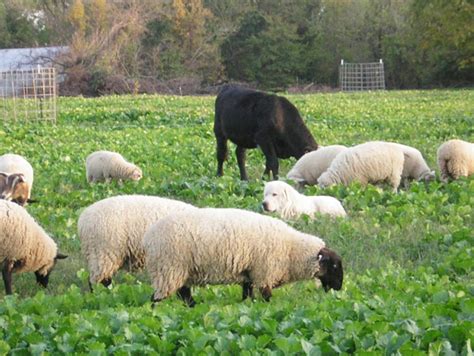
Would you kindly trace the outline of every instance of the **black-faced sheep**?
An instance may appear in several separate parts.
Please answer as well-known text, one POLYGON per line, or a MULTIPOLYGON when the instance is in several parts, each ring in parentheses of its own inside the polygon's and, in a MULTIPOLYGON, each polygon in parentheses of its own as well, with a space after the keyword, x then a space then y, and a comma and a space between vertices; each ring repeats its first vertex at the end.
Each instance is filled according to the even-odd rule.
POLYGON ((309 130, 304 123, 296 107, 283 97, 234 86, 225 86, 217 97, 215 104, 215 114, 214 131, 217 142, 217 159, 218 163, 217 176, 223 176, 223 163, 228 157, 227 139, 236 144, 236 155, 240 172, 240 176, 243 181, 248 179, 245 167, 245 150, 260 147, 266 158, 265 174, 272 174, 274 179, 278 179, 278 158, 287 158, 291 156, 298 159, 306 153, 317 149, 318 146, 309 130))
POLYGON ((12 294, 12 273, 35 272, 37 282, 44 287, 47 287, 49 280, 49 276, 57 260, 62 259, 68 256, 58 253, 56 244, 27 212, 24 208, 14 203, 4 200, 0 200, 0 259, 3 263, 2 275, 5 286, 6 294, 12 294))
POLYGON ((205 208, 170 215, 160 220, 150 227, 144 237, 144 246, 146 253, 146 267, 151 277, 155 291, 152 297, 154 303, 170 296, 175 292, 190 306, 194 305, 190 287, 194 285, 221 284, 241 284, 243 288, 243 299, 253 296, 253 287, 258 288, 264 299, 268 301, 272 294, 272 289, 292 281, 319 279, 325 291, 342 289, 343 271, 341 259, 336 253, 326 248, 324 241, 317 237, 297 231, 278 219, 239 209, 219 209, 205 208))

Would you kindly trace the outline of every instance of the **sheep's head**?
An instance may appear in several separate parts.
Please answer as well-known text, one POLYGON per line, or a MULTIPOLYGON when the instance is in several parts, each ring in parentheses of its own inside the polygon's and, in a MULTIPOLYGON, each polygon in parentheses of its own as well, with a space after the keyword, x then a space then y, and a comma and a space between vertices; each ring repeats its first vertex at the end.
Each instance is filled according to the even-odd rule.
POLYGON ((435 180, 436 177, 435 172, 436 171, 428 171, 424 173, 419 177, 418 181, 428 183, 435 180))
POLYGON ((140 168, 136 167, 133 171, 131 177, 132 180, 137 181, 141 179, 142 177, 142 172, 140 168))
POLYGON ((57 260, 66 258, 69 256, 59 253, 58 252, 51 264, 46 265, 48 266, 43 266, 42 268, 35 272, 36 279, 37 283, 46 288, 48 284, 49 280, 49 276, 55 265, 57 261, 57 260))
POLYGON ((338 255, 333 251, 327 248, 323 248, 318 252, 317 258, 319 265, 319 270, 316 275, 317 278, 319 278, 325 291, 329 291, 329 289, 339 290, 342 288, 343 278, 343 272, 342 261, 339 255, 338 255))

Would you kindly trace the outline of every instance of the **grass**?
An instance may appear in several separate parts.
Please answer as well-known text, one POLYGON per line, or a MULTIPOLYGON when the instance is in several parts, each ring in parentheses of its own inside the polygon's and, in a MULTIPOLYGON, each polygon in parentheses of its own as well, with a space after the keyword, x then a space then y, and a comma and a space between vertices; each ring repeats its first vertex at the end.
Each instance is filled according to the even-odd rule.
MULTIPOLYGON (((224 177, 216 178, 215 140, 212 132, 214 97, 127 96, 91 99, 59 98, 60 115, 57 124, 0 122, 0 153, 13 152, 24 155, 36 169, 33 197, 40 201, 27 209, 56 240, 69 259, 59 262, 47 290, 41 291, 31 274, 14 275, 13 289, 18 295, 5 298, 0 308, 0 330, 10 351, 59 352, 169 353, 301 352, 311 354, 356 353, 360 350, 403 352, 418 350, 431 353, 468 352, 468 342, 473 342, 472 313, 473 282, 474 178, 463 179, 446 185, 437 181, 427 185, 416 183, 397 194, 371 186, 332 187, 323 191, 316 187, 306 187, 305 194, 330 194, 342 200, 350 218, 333 220, 320 216, 315 222, 305 218, 288 222, 300 230, 320 236, 343 257, 346 278, 342 292, 324 294, 310 282, 293 284, 276 290, 271 302, 240 302, 240 289, 236 286, 195 288, 193 292, 199 304, 194 310, 187 309, 175 298, 165 301, 152 311, 148 302, 151 291, 146 273, 118 273, 113 290, 99 288, 95 294, 87 293, 87 275, 77 236, 77 218, 85 207, 100 199, 119 194, 150 194, 175 198, 203 207, 234 207, 259 211, 263 193, 264 156, 257 150, 249 151, 247 164, 250 181, 241 183, 232 144, 229 161, 224 165, 224 177), (99 149, 116 150, 143 169, 144 178, 137 183, 87 185, 84 162, 87 154, 99 149), (41 341, 33 338, 34 331, 42 336, 41 341)), ((436 151, 441 142, 454 137, 474 141, 474 90, 437 90, 297 95, 288 96, 300 111, 319 144, 351 145, 371 140, 397 141, 420 149, 431 167, 436 168, 436 151)), ((296 160, 280 160, 280 174, 283 178, 296 160)))

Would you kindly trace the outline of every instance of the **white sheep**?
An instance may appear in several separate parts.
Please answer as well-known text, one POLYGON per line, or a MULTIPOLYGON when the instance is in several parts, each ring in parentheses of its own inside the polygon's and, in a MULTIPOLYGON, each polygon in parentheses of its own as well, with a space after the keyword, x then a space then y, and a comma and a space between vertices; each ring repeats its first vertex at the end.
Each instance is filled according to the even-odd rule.
POLYGON ((306 196, 299 193, 292 187, 286 183, 281 181, 274 181, 265 183, 264 194, 264 199, 262 205, 264 209, 269 212, 277 212, 282 218, 287 219, 297 218, 302 214, 306 214, 313 218, 315 213, 326 214, 335 217, 344 217, 347 215, 341 203, 336 198, 329 196, 306 196))
POLYGON ((142 244, 142 238, 147 228, 158 219, 184 210, 197 209, 191 205, 178 201, 154 196, 132 195, 124 195, 103 199, 86 208, 81 214, 78 221, 78 235, 81 242, 81 249, 87 263, 90 274, 90 285, 92 290, 92 284, 100 282, 107 287, 111 283, 113 275, 122 267, 127 264, 130 270, 139 270, 143 268, 144 262, 144 252, 142 244))
POLYGON ((5 286, 6 294, 12 294, 12 273, 35 272, 37 282, 44 287, 47 287, 50 273, 58 259, 66 258, 67 256, 58 253, 56 244, 29 214, 24 208, 12 202, 0 199, 0 259, 3 263, 3 278, 5 286))
POLYGON ((437 155, 437 159, 442 181, 447 182, 450 178, 455 180, 463 176, 467 177, 474 174, 474 143, 469 142, 457 139, 453 139, 444 143, 438 148, 437 155))
POLYGON ((342 145, 330 145, 332 146, 320 147, 318 150, 309 152, 302 156, 288 173, 287 178, 298 182, 299 186, 301 187, 305 185, 315 185, 320 175, 327 170, 334 158, 341 152, 348 148, 342 145))
POLYGON ((4 185, 4 187, 9 187, 8 191, 0 191, 3 196, 2 199, 13 200, 23 206, 30 198, 33 185, 34 175, 34 171, 30 163, 23 157, 19 155, 10 153, 0 156, 0 172, 5 173, 7 177, 9 175, 15 175, 10 178, 8 184, 4 185))
POLYGON ((394 144, 378 141, 374 141, 357 145, 347 149, 340 153, 333 161, 328 169, 319 177, 318 182, 319 186, 323 188, 335 184, 341 183, 347 185, 354 181, 357 181, 364 185, 371 183, 375 184, 381 182, 386 181, 393 187, 393 191, 396 192, 401 180, 402 172, 403 174, 405 156, 402 150, 394 144))
POLYGON ((144 236, 144 245, 146 253, 146 266, 155 290, 151 301, 156 302, 168 297, 177 291, 179 296, 190 306, 196 304, 192 298, 190 287, 196 285, 237 283, 243 285, 243 299, 253 296, 253 287, 257 287, 266 301, 270 300, 272 289, 289 282, 319 278, 326 292, 331 288, 338 290, 342 288, 343 272, 340 256, 325 247, 324 241, 317 237, 297 231, 278 219, 239 209, 222 209, 204 208, 167 216, 151 226, 144 236))
POLYGON ((142 172, 140 168, 133 164, 126 161, 122 155, 118 153, 109 151, 97 151, 90 154, 86 159, 86 174, 88 182, 92 183, 104 181, 108 183, 113 179, 116 179, 120 182, 125 179, 130 179, 136 181, 140 180, 142 177, 142 172))
POLYGON ((418 181, 422 181, 427 182, 431 181, 435 179, 435 172, 430 169, 422 155, 420 151, 413 147, 397 143, 387 142, 401 149, 404 154, 404 166, 402 174, 402 179, 405 187, 408 187, 408 179, 414 179, 418 181))

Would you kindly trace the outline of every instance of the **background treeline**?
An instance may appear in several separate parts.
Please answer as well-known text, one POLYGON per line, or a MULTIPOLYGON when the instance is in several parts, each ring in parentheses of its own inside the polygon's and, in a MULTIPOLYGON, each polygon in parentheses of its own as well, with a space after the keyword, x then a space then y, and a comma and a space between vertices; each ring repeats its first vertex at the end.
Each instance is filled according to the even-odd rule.
POLYGON ((64 45, 70 46, 70 52, 57 59, 59 67, 69 76, 62 89, 64 94, 96 95, 106 93, 170 91, 194 92, 205 91, 225 81, 246 82, 261 88, 277 90, 292 87, 334 87, 338 85, 338 69, 341 58, 349 62, 369 62, 384 59, 387 87, 392 88, 410 88, 472 85, 474 78, 474 2, 470 0, 157 0, 0 0, 0 48, 64 45))

